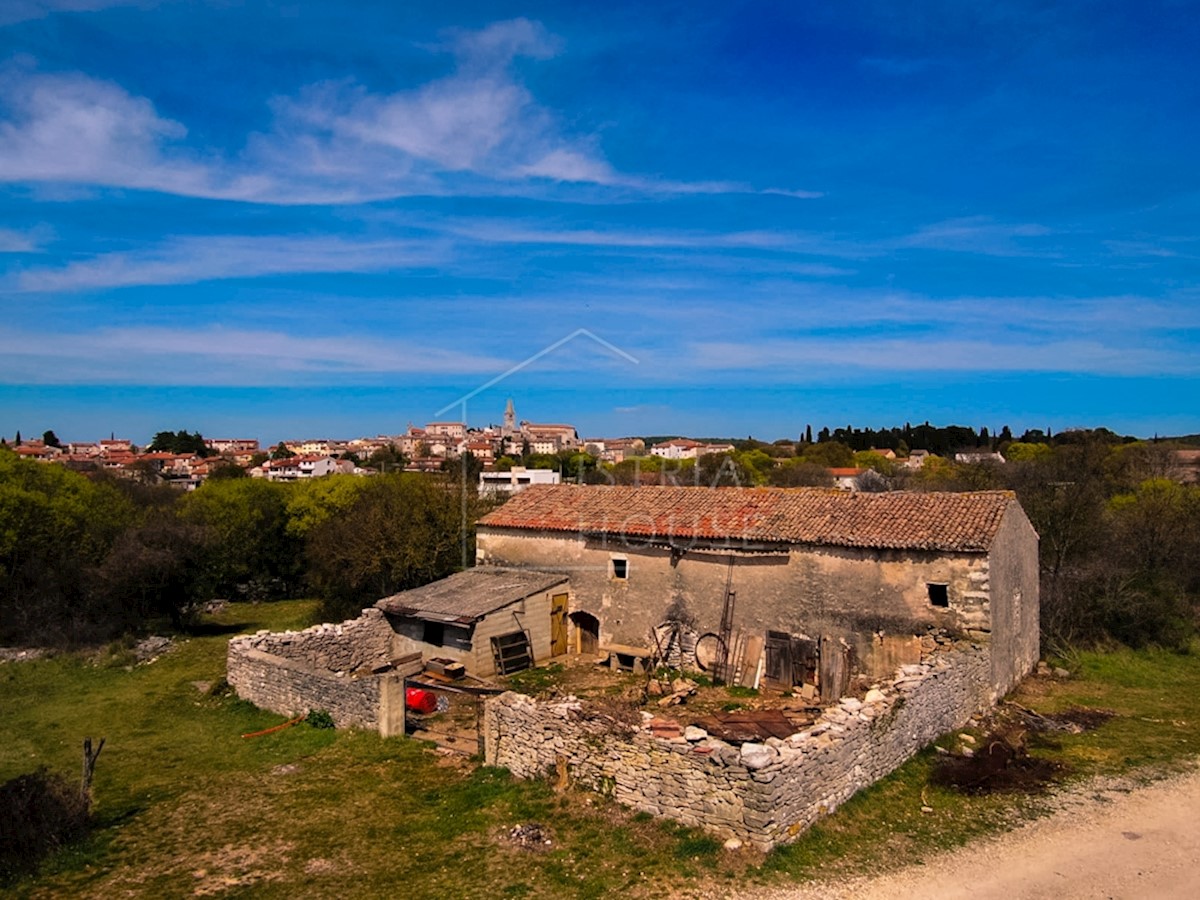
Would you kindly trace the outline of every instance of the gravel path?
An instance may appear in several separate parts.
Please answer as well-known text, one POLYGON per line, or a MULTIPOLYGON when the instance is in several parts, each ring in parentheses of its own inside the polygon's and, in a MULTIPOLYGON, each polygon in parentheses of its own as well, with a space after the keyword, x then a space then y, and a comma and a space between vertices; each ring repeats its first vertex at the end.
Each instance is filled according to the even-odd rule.
POLYGON ((858 900, 902 900, 913 896, 926 900, 1029 900, 1077 898, 1200 898, 1200 768, 1187 773, 1143 787, 1127 781, 1103 781, 1055 798, 1055 813, 1016 830, 930 859, 926 863, 874 878, 859 878, 745 895, 756 900, 809 900, 813 898, 854 898, 858 900))

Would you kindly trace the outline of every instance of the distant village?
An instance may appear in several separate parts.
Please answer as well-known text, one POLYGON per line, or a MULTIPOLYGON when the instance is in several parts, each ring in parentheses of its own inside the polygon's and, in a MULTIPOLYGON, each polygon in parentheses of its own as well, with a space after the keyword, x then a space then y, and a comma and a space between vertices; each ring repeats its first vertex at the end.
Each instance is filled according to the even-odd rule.
MULTIPOLYGON (((114 436, 102 440, 60 442, 51 430, 39 438, 0 440, 22 458, 63 465, 83 472, 103 470, 122 477, 167 484, 192 491, 210 477, 251 477, 286 483, 336 474, 367 476, 389 472, 468 471, 481 492, 514 493, 529 485, 584 480, 582 465, 566 466, 564 461, 582 456, 591 467, 635 466, 631 482, 661 483, 663 472, 710 457, 726 457, 753 444, 770 450, 772 456, 794 456, 801 447, 814 444, 811 428, 796 442, 781 440, 769 445, 751 440, 736 442, 673 437, 652 441, 640 437, 582 438, 573 424, 519 421, 511 398, 506 405, 502 424, 477 428, 455 421, 430 422, 421 427, 410 424, 402 434, 348 439, 310 438, 287 440, 265 447, 252 438, 205 438, 198 434, 163 432, 144 448, 114 436), (642 474, 637 469, 639 460, 645 463, 642 474)), ((879 489, 878 475, 919 472, 928 462, 948 457, 957 463, 1003 465, 1009 458, 1001 450, 1015 442, 1007 428, 993 439, 984 428, 978 438, 940 456, 928 450, 869 446, 830 462, 847 463, 820 466, 824 475, 809 472, 801 484, 819 484, 847 491, 879 489)), ((1200 480, 1200 449, 1174 448, 1174 480, 1191 483, 1200 480)), ((850 429, 822 430, 816 442, 837 442, 850 437, 850 429)), ((1035 442, 1052 437, 1039 431, 1027 433, 1018 441, 1035 442)))

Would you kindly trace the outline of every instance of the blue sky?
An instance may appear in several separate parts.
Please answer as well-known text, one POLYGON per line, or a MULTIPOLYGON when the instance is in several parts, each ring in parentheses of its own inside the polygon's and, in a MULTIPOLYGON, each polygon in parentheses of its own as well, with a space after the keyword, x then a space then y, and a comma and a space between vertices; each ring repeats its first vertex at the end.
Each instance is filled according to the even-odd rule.
POLYGON ((228 0, 3 0, 0 16, 0 433, 147 437, 162 428, 276 439, 390 433, 421 422, 525 360, 536 359, 467 401, 472 425, 498 421, 508 395, 523 418, 574 422, 589 435, 667 433, 794 438, 807 425, 885 426, 906 421, 1059 429, 1101 425, 1136 434, 1200 432, 1200 18, 1188 2, 929 2, 275 3, 228 0))

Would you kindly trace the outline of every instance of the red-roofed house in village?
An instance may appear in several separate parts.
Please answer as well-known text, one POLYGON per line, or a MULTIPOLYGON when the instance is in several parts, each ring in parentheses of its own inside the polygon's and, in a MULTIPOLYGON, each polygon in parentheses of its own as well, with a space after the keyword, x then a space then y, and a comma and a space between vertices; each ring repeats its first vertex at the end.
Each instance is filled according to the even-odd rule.
POLYGON ((993 696, 1005 693, 1035 664, 1039 648, 1037 536, 1013 494, 999 491, 967 493, 850 493, 813 489, 559 486, 532 486, 481 520, 477 532, 477 563, 566 573, 570 577, 573 645, 653 647, 654 629, 673 617, 692 623, 697 633, 720 631, 727 589, 735 593, 732 628, 768 641, 772 634, 838 637, 852 647, 859 666, 875 672, 888 664, 896 651, 880 635, 914 636, 939 627, 988 641, 993 696))

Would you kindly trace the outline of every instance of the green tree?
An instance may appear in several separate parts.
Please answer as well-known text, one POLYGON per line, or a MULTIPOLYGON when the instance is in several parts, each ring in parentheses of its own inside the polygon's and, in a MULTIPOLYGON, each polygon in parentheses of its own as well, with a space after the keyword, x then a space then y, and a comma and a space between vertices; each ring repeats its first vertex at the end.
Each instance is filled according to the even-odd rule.
POLYGON ((769 478, 769 483, 774 486, 785 487, 820 487, 831 488, 834 484, 834 480, 827 467, 799 459, 786 461, 771 471, 769 478))
POLYGON ((167 452, 177 454, 192 454, 202 457, 210 456, 214 452, 206 445, 203 437, 200 432, 191 433, 185 430, 175 432, 167 431, 161 431, 156 434, 147 449, 153 452, 167 452))
POLYGON ((158 511, 136 526, 128 528, 120 534, 97 571, 93 587, 94 596, 108 611, 108 621, 126 628, 135 628, 147 620, 159 616, 167 617, 177 629, 191 624, 205 601, 212 596, 208 580, 207 553, 204 529, 183 521, 174 514, 158 511))
POLYGON ((19 459, 13 452, 0 450, 0 642, 27 643, 33 642, 64 643, 107 637, 115 629, 91 593, 92 576, 121 531, 135 520, 136 508, 124 494, 107 481, 94 481, 61 466, 50 466, 19 459))
POLYGON ((305 538, 315 529, 329 520, 343 515, 353 507, 369 482, 368 478, 345 474, 335 474, 320 478, 304 479, 290 486, 286 500, 287 532, 296 538, 305 538))
POLYGON ((43 443, 49 447, 61 448, 62 446, 57 436, 53 430, 48 430, 43 433, 43 443))
POLYGON ((854 465, 859 468, 870 469, 884 476, 890 477, 895 475, 896 467, 892 461, 880 453, 869 451, 862 451, 854 454, 854 465))
POLYGON ((372 478, 350 508, 338 516, 327 518, 309 532, 307 546, 309 581, 324 600, 326 617, 345 617, 386 596, 436 580, 454 571, 460 565, 463 529, 472 527, 474 510, 468 509, 468 521, 464 522, 458 485, 450 480, 410 472, 372 478))
MULTIPOLYGON (((403 470, 408 463, 408 459, 398 450, 394 444, 388 444, 387 446, 376 449, 366 460, 365 466, 384 472, 395 472, 403 470)), ((422 455, 419 449, 417 456, 422 455)))
POLYGON ((199 488, 183 498, 180 511, 184 521, 202 527, 206 532, 209 571, 207 577, 214 590, 225 596, 259 598, 282 595, 297 585, 302 567, 300 541, 288 532, 287 495, 290 485, 249 478, 242 479, 207 481, 199 488))
POLYGON ((284 459, 290 458, 298 455, 289 448, 284 442, 279 442, 270 454, 269 458, 273 460, 284 459))
POLYGON ((854 454, 849 446, 838 441, 824 440, 805 449, 799 458, 806 462, 817 464, 831 468, 849 467, 854 465, 854 454))

